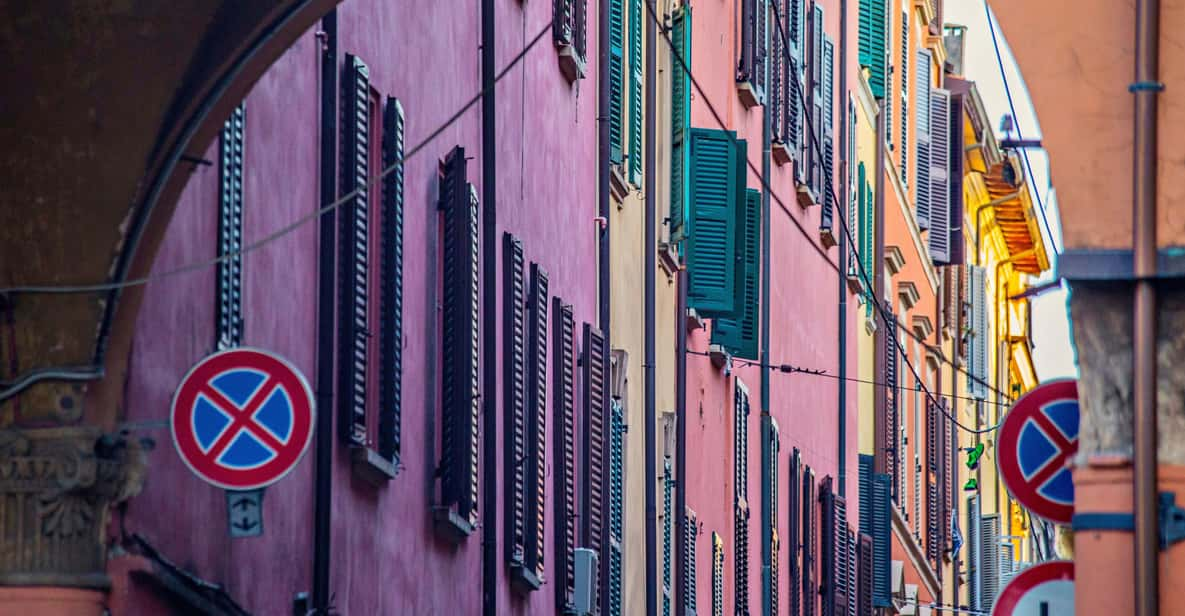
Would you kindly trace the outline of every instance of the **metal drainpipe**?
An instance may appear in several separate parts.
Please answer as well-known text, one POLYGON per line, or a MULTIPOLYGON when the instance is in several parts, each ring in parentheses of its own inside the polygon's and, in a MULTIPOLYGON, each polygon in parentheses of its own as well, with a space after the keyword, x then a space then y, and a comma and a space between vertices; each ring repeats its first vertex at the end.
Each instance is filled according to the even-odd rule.
MULTIPOLYGON (((838 305, 837 313, 838 333, 838 391, 837 406, 838 422, 837 427, 838 495, 846 498, 847 450, 846 430, 847 412, 847 339, 848 291, 846 277, 847 265, 846 234, 837 241, 837 260, 838 264, 837 281, 838 305)), ((850 161, 848 161, 848 127, 847 104, 841 104, 843 111, 839 129, 839 165, 841 182, 840 201, 833 206, 837 209, 844 208, 844 216, 850 198, 848 177, 850 161)), ((848 97, 847 92, 847 0, 840 0, 839 85, 841 103, 846 103, 848 97)), ((833 220, 840 217, 838 213, 833 212, 833 220)), ((852 221, 846 221, 847 226, 851 225, 852 221)))
POLYGON ((675 516, 677 523, 675 542, 675 561, 676 593, 675 598, 676 614, 686 614, 685 600, 687 581, 684 575, 687 531, 686 500, 686 432, 687 410, 686 398, 687 380, 687 296, 688 278, 685 264, 681 264, 677 278, 677 310, 675 322, 676 356, 675 360, 676 372, 675 392, 676 398, 675 505, 676 509, 675 516))
MULTIPOLYGON (((645 112, 644 149, 645 237, 643 245, 645 255, 645 358, 646 488, 645 496, 646 516, 646 614, 656 616, 658 607, 657 495, 655 482, 657 478, 656 361, 656 270, 657 266, 656 211, 655 152, 656 74, 656 29, 654 20, 646 19, 645 43, 645 112)), ((654 0, 645 0, 651 5, 648 10, 657 15, 654 0)))
MULTIPOLYGON (((329 583, 332 498, 332 466, 334 427, 333 399, 334 390, 335 274, 335 250, 336 210, 330 209, 320 215, 319 228, 318 285, 317 365, 316 389, 317 403, 316 450, 314 464, 314 504, 312 605, 314 614, 329 615, 330 599, 329 583)), ((320 203, 331 203, 336 197, 336 177, 337 145, 336 132, 337 104, 337 29, 336 10, 331 10, 322 20, 321 29, 324 33, 321 68, 320 203)))
POLYGON ((1157 489, 1157 438, 1156 341, 1157 329, 1155 276, 1157 272, 1157 133, 1158 91, 1164 87, 1158 83, 1159 23, 1159 0, 1136 0, 1135 82, 1131 87, 1134 97, 1133 206, 1133 250, 1135 279, 1133 337, 1134 459, 1135 577, 1136 616, 1155 616, 1159 609, 1157 489))
POLYGON ((1016 192, 1008 194, 981 205, 977 207, 974 214, 976 227, 975 237, 976 245, 975 264, 978 265, 981 263, 980 251, 981 247, 981 215, 983 211, 990 208, 994 208, 1020 196, 1019 188, 1016 192))
MULTIPOLYGON (((772 584, 771 571, 773 522, 770 518, 770 511, 776 511, 770 488, 772 468, 776 454, 773 450, 770 436, 772 432, 772 417, 770 411, 770 262, 770 238, 771 232, 770 211, 771 133, 771 121, 767 105, 762 106, 762 145, 761 156, 763 189, 761 193, 762 212, 761 217, 761 300, 760 305, 761 387, 760 391, 761 403, 760 445, 762 464, 761 514, 762 526, 762 614, 769 616, 772 609, 772 584)), ((763 83, 769 84, 769 66, 766 61, 761 69, 764 73, 763 83)), ((763 46, 769 47, 767 39, 763 46)))
MULTIPOLYGON (((606 348, 612 348, 610 337, 610 239, 609 220, 611 204, 610 199, 610 131, 609 118, 610 108, 609 77, 609 2, 601 1, 598 5, 598 50, 597 73, 598 180, 598 213, 601 223, 598 227, 598 328, 604 337, 606 348)), ((609 587, 608 539, 603 542, 602 551, 599 555, 599 591, 603 601, 607 600, 609 587)), ((601 516, 607 523, 609 502, 606 494, 601 511, 588 513, 601 516)), ((604 451, 609 450, 606 444, 604 451)))
POLYGON ((483 350, 481 398, 482 410, 482 508, 481 516, 482 576, 482 613, 486 616, 497 616, 498 531, 497 498, 498 476, 497 453, 497 382, 498 362, 491 360, 497 354, 497 288, 496 229, 497 223, 496 192, 497 178, 496 155, 496 52, 497 44, 494 0, 481 0, 481 11, 482 147, 482 196, 481 217, 482 281, 482 346, 483 350))

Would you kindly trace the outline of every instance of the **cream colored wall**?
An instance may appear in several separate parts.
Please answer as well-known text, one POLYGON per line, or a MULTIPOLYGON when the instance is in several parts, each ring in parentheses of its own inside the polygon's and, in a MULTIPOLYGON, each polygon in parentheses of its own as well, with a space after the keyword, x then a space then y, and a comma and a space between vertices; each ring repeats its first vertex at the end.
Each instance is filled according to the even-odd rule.
MULTIPOLYGON (((858 314, 855 336, 857 340, 857 375, 861 382, 856 387, 859 408, 858 419, 859 430, 858 441, 859 453, 872 454, 875 448, 875 425, 874 402, 877 389, 866 381, 879 381, 874 372, 875 347, 873 334, 875 319, 868 319, 862 302, 858 314)), ((853 171, 863 162, 869 182, 875 185, 876 138, 875 119, 877 105, 871 94, 866 80, 862 77, 857 83, 853 93, 856 115, 856 159, 851 163, 853 171)), ((859 237, 853 228, 853 237, 859 237)))

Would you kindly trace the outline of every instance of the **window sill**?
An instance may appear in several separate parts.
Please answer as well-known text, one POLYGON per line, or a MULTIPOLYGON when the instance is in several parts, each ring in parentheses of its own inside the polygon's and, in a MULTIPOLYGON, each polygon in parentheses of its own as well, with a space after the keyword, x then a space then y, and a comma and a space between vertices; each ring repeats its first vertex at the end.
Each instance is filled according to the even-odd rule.
POLYGON ((813 189, 808 185, 800 182, 796 187, 796 194, 798 205, 803 208, 807 208, 817 204, 817 198, 813 189))
POLYGON ((831 248, 837 245, 837 242, 831 227, 821 227, 819 231, 821 244, 827 249, 831 248))
POLYGON ((351 451, 352 472, 358 477, 376 487, 380 487, 397 475, 397 466, 391 460, 387 459, 370 447, 352 446, 351 451))
POLYGON ((669 279, 674 277, 678 272, 680 268, 680 260, 677 250, 673 244, 665 242, 660 242, 658 248, 659 262, 669 279))
POLYGON ((731 354, 721 345, 713 344, 709 346, 708 352, 712 363, 717 369, 727 370, 731 365, 731 354))
POLYGON ((736 82, 738 96, 743 105, 748 109, 758 106, 761 103, 759 93, 749 80, 736 82))
POLYGON ((705 320, 692 308, 688 308, 686 316, 686 328, 688 332, 704 329, 705 327, 705 320))
POLYGON ((584 78, 586 66, 585 61, 579 54, 573 45, 569 44, 562 44, 557 47, 559 58, 559 64, 561 71, 570 83, 584 78))
POLYGON ((474 525, 460 515, 451 507, 436 506, 431 509, 435 528, 438 533, 455 544, 459 544, 467 538, 474 531, 474 525))
POLYGON ((773 143, 771 146, 771 155, 774 162, 780 166, 791 163, 793 159, 791 152, 785 143, 773 143))
POLYGON ((610 164, 610 184, 611 194, 617 201, 618 208, 624 207, 624 199, 629 194, 630 190, 623 173, 623 164, 610 164))
POLYGON ((534 570, 521 563, 512 563, 510 572, 511 582, 514 588, 521 593, 525 594, 541 589, 543 582, 542 577, 537 574, 534 570))

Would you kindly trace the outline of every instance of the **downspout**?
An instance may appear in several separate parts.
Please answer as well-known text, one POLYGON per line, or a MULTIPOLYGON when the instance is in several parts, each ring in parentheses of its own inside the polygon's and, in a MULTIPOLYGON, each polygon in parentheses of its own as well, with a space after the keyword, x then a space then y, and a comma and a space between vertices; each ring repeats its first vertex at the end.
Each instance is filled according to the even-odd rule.
MULTIPOLYGON (((597 165, 598 225, 596 225, 598 242, 598 328, 604 337, 606 348, 612 348, 610 340, 610 234, 609 230, 610 202, 610 151, 609 32, 610 26, 608 2, 598 2, 597 53, 597 84, 598 102, 597 106, 598 150, 597 165)), ((608 541, 606 540, 599 556, 599 593, 602 598, 608 597, 609 583, 608 541)), ((601 515, 607 520, 609 503, 606 497, 603 502, 602 511, 596 512, 588 511, 589 515, 601 515)))
POLYGON ((497 452, 497 382, 498 362, 491 359, 497 353, 497 284, 496 227, 497 223, 496 110, 495 88, 496 78, 496 45, 495 0, 481 0, 482 153, 481 157, 482 205, 481 209, 482 289, 482 345, 483 350, 481 398, 482 410, 482 530, 482 612, 484 616, 497 616, 498 531, 497 500, 498 475, 497 452))
POLYGON ((1155 278, 1157 271, 1157 133, 1158 93, 1164 86, 1158 82, 1159 24, 1159 0, 1136 0, 1135 82, 1129 88, 1134 94, 1133 207, 1133 249, 1135 282, 1133 336, 1134 462, 1134 491, 1136 616, 1155 616, 1159 609, 1159 549, 1157 509, 1157 380, 1156 347, 1157 323, 1155 278))
MULTIPOLYGON (((646 482, 645 502, 646 510, 646 615, 656 616, 658 604, 657 496, 655 483, 657 479, 656 363, 656 278, 657 259, 656 220, 655 143, 656 83, 656 35, 655 20, 647 18, 645 36, 645 95, 644 164, 645 236, 643 248, 645 256, 645 364, 646 482)), ((647 8, 651 14, 657 14, 653 0, 646 0, 651 6, 647 8)))
MULTIPOLYGON (((846 242, 842 239, 837 242, 838 256, 837 288, 838 298, 838 423, 837 427, 838 493, 840 497, 846 497, 847 449, 847 339, 848 293, 846 277, 847 267, 846 261, 847 257, 846 242)), ((839 164, 841 183, 839 202, 833 206, 838 209, 844 207, 844 216, 850 198, 849 187, 848 135, 849 121, 847 115, 847 0, 840 0, 840 51, 839 88, 843 110, 839 131, 839 164)), ((850 228, 852 221, 845 220, 845 228, 850 228)), ((833 219, 839 217, 838 213, 833 212, 833 219)))
POLYGON ((675 362, 676 371, 675 382, 676 445, 675 458, 675 517, 677 524, 675 541, 676 587, 675 603, 676 607, 675 614, 686 614, 685 598, 687 587, 687 580, 685 576, 686 530, 687 523, 686 508, 686 430, 687 409, 686 400, 687 376, 687 296, 688 278, 685 264, 680 264, 677 280, 677 304, 675 324, 676 355, 675 362))
MULTIPOLYGON (((873 301, 879 304, 883 301, 885 285, 884 274, 884 253, 885 247, 884 236, 885 144, 887 119, 883 103, 878 106, 876 117, 875 181, 874 216, 874 255, 870 275, 873 279, 873 301)), ((891 444, 886 437, 886 418, 885 395, 874 395, 875 434, 874 439, 874 467, 876 473, 887 473, 887 457, 891 444)), ((882 315, 880 327, 876 329, 874 339, 874 375, 884 375, 886 367, 885 360, 887 346, 886 334, 893 325, 884 321, 882 310, 873 310, 875 314, 882 315)))
POLYGON ((1020 193, 1019 189, 1015 192, 999 197, 977 207, 974 214, 976 227, 975 238, 976 243, 975 260, 975 265, 980 265, 981 261, 980 251, 981 247, 981 215, 984 210, 993 208, 1019 197, 1020 193))
MULTIPOLYGON (((771 484, 772 465, 777 460, 772 441, 772 416, 770 410, 770 261, 771 149, 771 121, 768 104, 762 106, 762 138, 761 163, 762 167, 761 218, 761 259, 760 344, 761 382, 760 393, 761 403, 760 438, 762 487, 761 492, 762 514, 762 539, 761 546, 762 568, 762 615, 770 616, 772 608, 772 578, 771 563, 774 520, 770 520, 770 511, 777 511, 776 504, 772 503, 771 484)), ((762 70, 764 74, 763 83, 769 84, 769 62, 763 62, 762 70)), ((769 49, 768 39, 762 46, 769 49)))
MULTIPOLYGON (((314 504, 312 612, 318 615, 329 615, 330 591, 329 577, 331 546, 332 468, 334 429, 333 397, 334 390, 335 274, 335 252, 336 210, 331 208, 321 214, 319 225, 317 354, 316 398, 317 402, 316 449, 314 464, 314 504)), ((337 22, 335 9, 323 16, 321 29, 324 34, 321 66, 320 203, 332 203, 336 198, 337 137, 336 132, 337 104, 337 22)))

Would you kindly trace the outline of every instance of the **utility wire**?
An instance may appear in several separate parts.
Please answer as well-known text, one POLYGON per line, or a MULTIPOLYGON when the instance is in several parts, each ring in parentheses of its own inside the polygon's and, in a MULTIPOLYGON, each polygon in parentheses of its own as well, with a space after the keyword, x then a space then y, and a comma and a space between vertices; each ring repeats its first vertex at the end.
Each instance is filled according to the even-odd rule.
MULTIPOLYGON (((246 245, 239 250, 226 253, 215 258, 186 265, 160 273, 123 281, 85 285, 31 285, 0 288, 0 296, 10 294, 66 294, 102 292, 143 285, 153 281, 207 268, 261 248, 291 233, 300 227, 319 218, 324 214, 334 210, 353 199, 364 187, 376 191, 380 181, 422 150, 480 101, 486 92, 484 87, 442 124, 431 132, 421 141, 406 152, 404 156, 376 175, 372 175, 365 186, 357 188, 341 196, 336 200, 304 216, 256 241, 246 245)), ((550 22, 494 77, 493 87, 517 65, 526 55, 550 30, 552 26, 550 22)))

